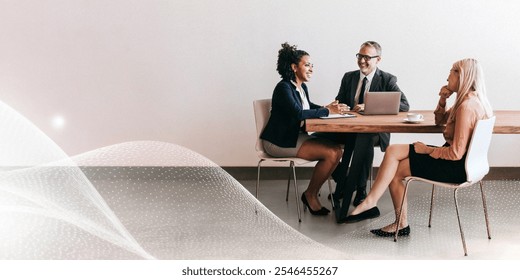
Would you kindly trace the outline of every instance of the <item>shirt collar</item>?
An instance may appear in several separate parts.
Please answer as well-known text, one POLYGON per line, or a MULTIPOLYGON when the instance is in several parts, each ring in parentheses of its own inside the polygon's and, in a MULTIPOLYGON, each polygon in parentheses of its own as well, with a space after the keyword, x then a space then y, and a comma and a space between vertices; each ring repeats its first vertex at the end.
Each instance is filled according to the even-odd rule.
MULTIPOLYGON (((291 84, 295 86, 296 90, 299 91, 299 90, 300 86, 299 88, 295 81, 291 80, 291 84)), ((303 91, 303 84, 302 82, 301 88, 303 91)))
POLYGON ((369 82, 371 82, 374 76, 376 71, 377 71, 377 68, 375 68, 374 71, 372 71, 369 75, 365 76, 364 74, 360 72, 360 80, 361 80, 366 77, 369 82))

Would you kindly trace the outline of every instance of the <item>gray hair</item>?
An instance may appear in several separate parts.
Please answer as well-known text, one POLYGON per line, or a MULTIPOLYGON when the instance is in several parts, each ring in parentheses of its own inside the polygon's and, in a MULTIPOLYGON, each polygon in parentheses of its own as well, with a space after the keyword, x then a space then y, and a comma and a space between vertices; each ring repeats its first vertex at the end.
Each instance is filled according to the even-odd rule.
POLYGON ((362 48, 368 46, 372 47, 376 49, 377 55, 381 56, 382 52, 382 48, 381 48, 380 44, 374 41, 366 41, 359 47, 362 48))

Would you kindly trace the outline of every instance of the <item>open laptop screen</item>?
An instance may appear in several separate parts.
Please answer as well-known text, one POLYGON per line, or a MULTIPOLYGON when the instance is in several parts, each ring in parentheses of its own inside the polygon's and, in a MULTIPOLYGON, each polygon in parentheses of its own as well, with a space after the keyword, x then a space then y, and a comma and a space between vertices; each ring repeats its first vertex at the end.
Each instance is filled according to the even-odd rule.
POLYGON ((399 113, 399 108, 401 96, 401 92, 367 92, 364 97, 365 107, 363 112, 360 112, 365 115, 395 115, 399 113))

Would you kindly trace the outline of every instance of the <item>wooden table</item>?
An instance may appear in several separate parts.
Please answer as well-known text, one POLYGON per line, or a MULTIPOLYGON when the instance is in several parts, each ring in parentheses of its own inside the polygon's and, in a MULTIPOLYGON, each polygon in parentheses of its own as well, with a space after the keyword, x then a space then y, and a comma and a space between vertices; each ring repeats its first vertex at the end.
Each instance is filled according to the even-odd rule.
MULTIPOLYGON (((444 126, 436 126, 434 122, 434 115, 432 110, 415 110, 409 112, 419 113, 423 115, 425 119, 423 122, 415 124, 407 123, 404 120, 408 112, 401 112, 397 115, 384 115, 366 116, 355 113, 356 118, 320 119, 306 119, 306 130, 309 132, 348 132, 369 133, 380 132, 403 133, 442 133, 444 126)), ((520 134, 520 111, 514 111, 498 110, 494 112, 497 117, 494 128, 493 133, 498 134, 520 134)))

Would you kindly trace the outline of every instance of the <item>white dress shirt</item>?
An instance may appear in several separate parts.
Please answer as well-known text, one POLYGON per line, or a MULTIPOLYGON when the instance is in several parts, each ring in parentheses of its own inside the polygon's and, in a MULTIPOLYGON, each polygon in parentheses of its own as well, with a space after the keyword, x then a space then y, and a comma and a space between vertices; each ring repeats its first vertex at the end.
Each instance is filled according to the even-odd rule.
POLYGON ((367 80, 367 83, 365 87, 365 92, 362 94, 365 94, 370 88, 371 82, 375 74, 376 70, 373 70, 369 75, 365 76, 364 74, 360 72, 360 79, 359 79, 356 91, 354 106, 358 104, 361 89, 363 81, 363 80, 366 76, 367 80))

